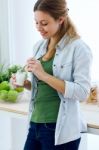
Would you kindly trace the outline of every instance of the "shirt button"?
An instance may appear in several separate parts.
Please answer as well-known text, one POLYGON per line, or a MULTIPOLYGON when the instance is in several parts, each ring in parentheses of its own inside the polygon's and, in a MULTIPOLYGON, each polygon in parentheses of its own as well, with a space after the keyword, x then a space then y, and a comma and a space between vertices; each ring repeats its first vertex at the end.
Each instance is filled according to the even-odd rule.
POLYGON ((57 65, 54 64, 53 66, 55 67, 57 65))
POLYGON ((56 48, 59 48, 59 45, 57 45, 56 48))
POLYGON ((65 103, 65 101, 62 102, 65 103))
POLYGON ((61 65, 61 68, 63 68, 63 65, 61 65))
POLYGON ((58 53, 56 53, 56 56, 58 56, 58 53))

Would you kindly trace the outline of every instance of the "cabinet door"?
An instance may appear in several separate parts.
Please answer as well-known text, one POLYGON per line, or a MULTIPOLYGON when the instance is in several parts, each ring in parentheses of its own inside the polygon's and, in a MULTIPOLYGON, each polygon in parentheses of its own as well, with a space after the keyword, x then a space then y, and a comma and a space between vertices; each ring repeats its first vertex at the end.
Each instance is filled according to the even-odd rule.
POLYGON ((19 114, 9 112, 5 111, 1 111, 0 109, 0 149, 5 150, 22 150, 26 139, 28 128, 28 121, 27 116, 19 114))
POLYGON ((2 111, 0 111, 0 149, 3 150, 10 150, 11 148, 11 124, 10 119, 6 113, 2 111))

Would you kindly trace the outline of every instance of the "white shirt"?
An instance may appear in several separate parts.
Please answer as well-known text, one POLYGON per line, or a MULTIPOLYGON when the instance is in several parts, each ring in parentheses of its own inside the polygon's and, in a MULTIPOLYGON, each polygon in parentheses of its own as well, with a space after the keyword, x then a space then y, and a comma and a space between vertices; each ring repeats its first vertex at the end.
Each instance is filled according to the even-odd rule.
MULTIPOLYGON (((56 51, 55 56, 53 62, 53 75, 58 78, 64 80, 65 84, 65 93, 64 95, 58 92, 59 96, 61 100, 59 110, 58 116, 56 124, 55 137, 55 145, 57 145, 69 142, 77 139, 80 138, 82 132, 87 130, 87 126, 83 122, 80 111, 79 102, 82 101, 86 100, 87 97, 90 91, 91 82, 90 79, 90 68, 92 59, 92 55, 89 47, 80 39, 70 39, 68 35, 64 35, 62 39, 59 42, 56 47, 56 51)), ((38 42, 37 42, 33 50, 33 56, 37 59, 44 55, 46 52, 47 48, 48 40, 43 40, 38 42)), ((32 84, 33 82, 32 89, 32 96, 30 104, 30 114, 32 113, 33 109, 33 100, 34 100, 37 89, 37 84, 35 76, 32 76, 32 84)))

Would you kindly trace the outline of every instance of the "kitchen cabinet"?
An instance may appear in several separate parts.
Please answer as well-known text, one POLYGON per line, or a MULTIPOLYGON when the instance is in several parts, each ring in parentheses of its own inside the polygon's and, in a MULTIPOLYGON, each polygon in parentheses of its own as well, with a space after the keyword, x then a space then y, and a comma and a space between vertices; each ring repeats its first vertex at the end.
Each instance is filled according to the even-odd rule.
POLYGON ((23 150, 23 148, 27 132, 26 133, 27 129, 27 125, 28 127, 27 120, 27 116, 21 115, 22 114, 17 114, 9 112, 4 111, 0 111, 0 149, 3 150, 23 150))
POLYGON ((14 112, 16 111, 10 111, 9 109, 7 110, 0 110, 0 150, 23 150, 24 143, 26 139, 28 124, 28 119, 26 114, 25 116, 23 112, 23 115, 19 110, 19 113, 14 112))

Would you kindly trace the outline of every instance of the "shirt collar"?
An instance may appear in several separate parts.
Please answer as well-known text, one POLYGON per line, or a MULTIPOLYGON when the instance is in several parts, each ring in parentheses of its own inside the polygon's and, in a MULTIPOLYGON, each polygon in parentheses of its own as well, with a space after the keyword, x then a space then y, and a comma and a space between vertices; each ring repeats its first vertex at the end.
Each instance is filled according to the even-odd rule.
MULTIPOLYGON (((70 40, 70 38, 66 33, 57 44, 56 46, 56 50, 58 47, 61 51, 64 47, 65 45, 66 47, 66 45, 70 40)), ((47 44, 48 46, 49 39, 48 39, 44 40, 44 42, 42 48, 43 46, 43 50, 46 50, 47 48, 47 44)))
POLYGON ((66 33, 61 39, 56 46, 56 50, 58 48, 61 50, 63 50, 64 46, 66 46, 66 45, 70 40, 70 38, 66 33))

